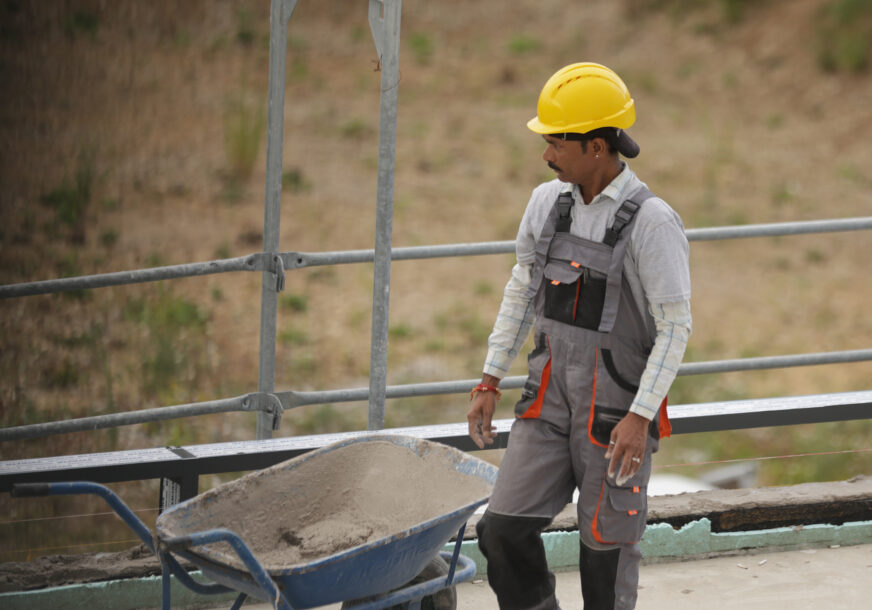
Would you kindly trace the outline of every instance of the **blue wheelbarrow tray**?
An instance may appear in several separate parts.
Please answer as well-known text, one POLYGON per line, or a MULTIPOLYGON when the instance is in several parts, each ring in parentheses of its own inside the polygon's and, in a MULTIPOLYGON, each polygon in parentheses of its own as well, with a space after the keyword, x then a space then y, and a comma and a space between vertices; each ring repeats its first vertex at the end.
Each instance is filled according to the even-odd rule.
MULTIPOLYGON (((307 608, 384 593, 405 584, 422 571, 479 506, 487 501, 496 477, 497 467, 460 451, 438 443, 398 435, 384 434, 364 436, 337 443, 229 482, 171 508, 159 517, 155 526, 159 541, 218 528, 230 529, 243 540, 294 608, 307 608)), ((173 551, 190 561, 216 582, 265 601, 265 594, 228 543, 222 542, 173 551)))

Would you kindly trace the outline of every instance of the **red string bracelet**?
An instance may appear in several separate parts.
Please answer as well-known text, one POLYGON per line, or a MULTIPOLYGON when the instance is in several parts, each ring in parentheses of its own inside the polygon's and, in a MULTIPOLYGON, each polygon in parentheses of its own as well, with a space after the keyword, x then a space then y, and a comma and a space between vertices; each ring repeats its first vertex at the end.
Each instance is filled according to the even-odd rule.
POLYGON ((471 390, 470 394, 470 398, 473 399, 477 393, 484 392, 492 392, 496 394, 497 399, 501 398, 502 393, 497 387, 488 385, 483 383, 480 383, 471 390))

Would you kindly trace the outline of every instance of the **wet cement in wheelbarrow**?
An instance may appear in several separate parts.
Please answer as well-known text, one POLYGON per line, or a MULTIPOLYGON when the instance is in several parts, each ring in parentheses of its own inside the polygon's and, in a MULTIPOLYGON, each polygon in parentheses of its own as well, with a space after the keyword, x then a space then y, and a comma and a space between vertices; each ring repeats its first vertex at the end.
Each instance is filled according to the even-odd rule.
MULTIPOLYGON (((449 463, 453 449, 429 442, 419 456, 407 448, 387 441, 370 441, 349 445, 323 453, 290 469, 281 464, 246 476, 205 493, 199 499, 200 506, 183 526, 169 519, 163 524, 165 534, 182 534, 215 527, 225 527, 239 534, 262 564, 269 570, 278 570, 324 558, 351 548, 397 534, 489 496, 491 485, 481 478, 455 471, 449 463)), ((211 559, 238 567, 242 566, 227 545, 211 545, 205 554, 211 559)))

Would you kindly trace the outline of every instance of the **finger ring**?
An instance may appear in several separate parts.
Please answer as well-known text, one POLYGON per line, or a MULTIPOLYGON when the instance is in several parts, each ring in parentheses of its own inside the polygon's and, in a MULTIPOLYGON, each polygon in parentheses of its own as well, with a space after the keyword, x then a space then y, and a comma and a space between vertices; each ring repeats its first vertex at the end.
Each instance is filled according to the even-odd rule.
POLYGON ((614 445, 616 444, 615 441, 610 441, 609 445, 614 445))
POLYGON ((636 457, 633 457, 632 456, 631 461, 638 463, 642 462, 641 461, 640 459, 636 457))

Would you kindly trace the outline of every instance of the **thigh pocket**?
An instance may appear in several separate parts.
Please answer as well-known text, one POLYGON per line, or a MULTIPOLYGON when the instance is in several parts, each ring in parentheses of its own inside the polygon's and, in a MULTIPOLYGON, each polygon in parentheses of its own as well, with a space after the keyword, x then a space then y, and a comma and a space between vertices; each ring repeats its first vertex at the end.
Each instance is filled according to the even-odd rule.
POLYGON ((599 542, 605 544, 633 544, 639 541, 643 535, 646 523, 647 505, 646 487, 640 486, 617 487, 610 484, 604 476, 599 501, 592 524, 592 532, 595 539, 599 542))
POLYGON ((538 418, 541 412, 544 396, 550 379, 551 361, 551 354, 547 334, 539 333, 536 338, 535 349, 528 355, 528 376, 522 391, 521 399, 515 405, 515 416, 522 418, 538 418))

